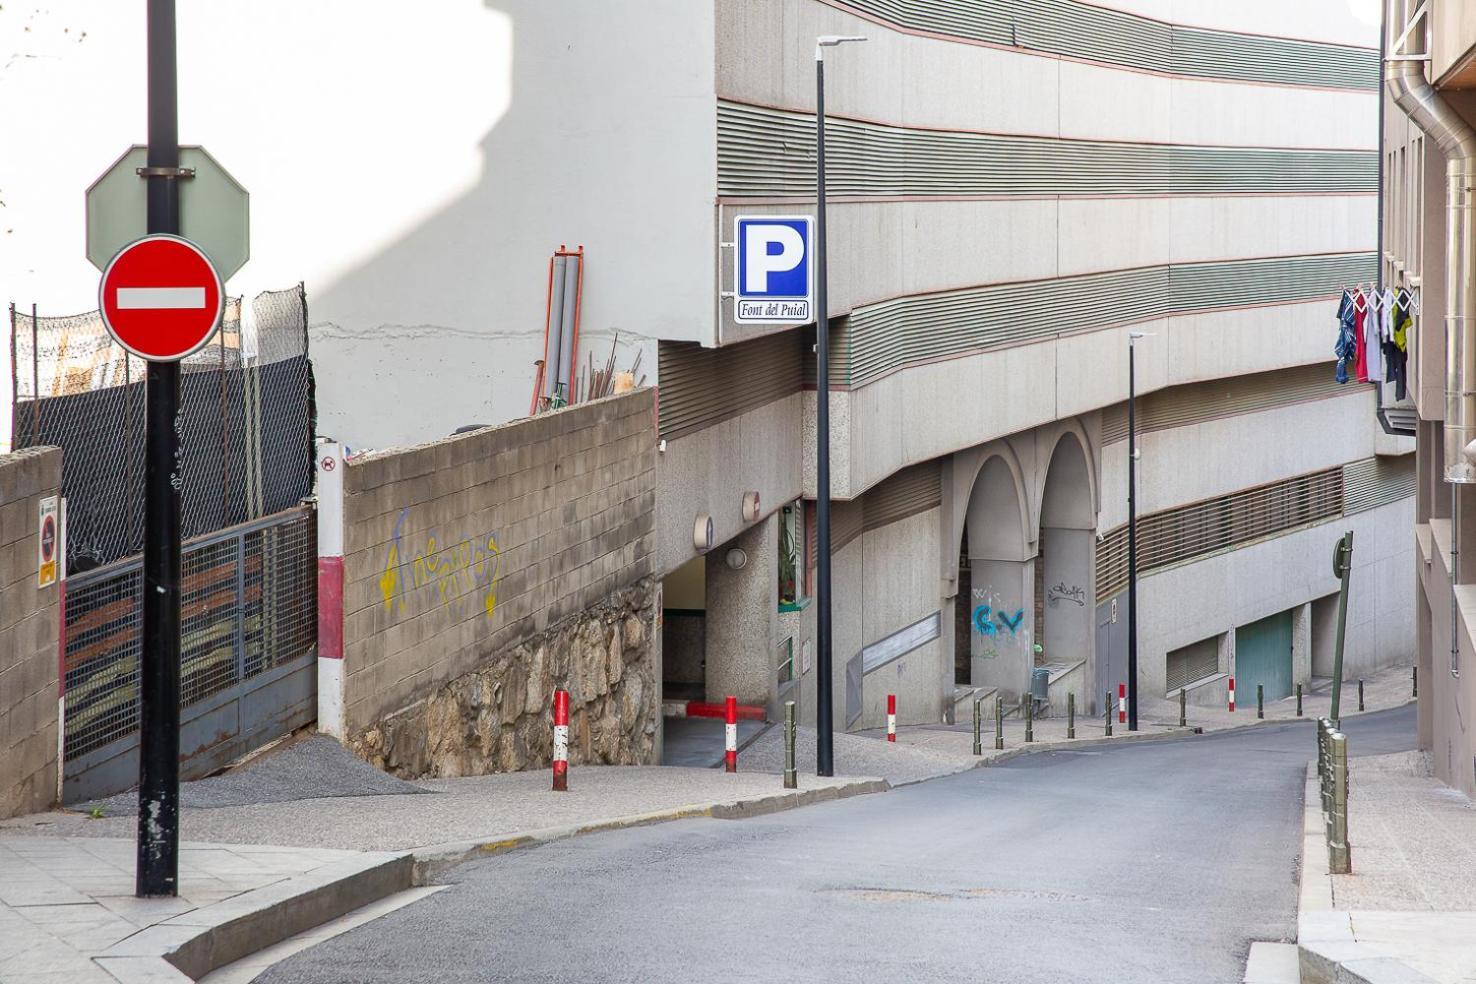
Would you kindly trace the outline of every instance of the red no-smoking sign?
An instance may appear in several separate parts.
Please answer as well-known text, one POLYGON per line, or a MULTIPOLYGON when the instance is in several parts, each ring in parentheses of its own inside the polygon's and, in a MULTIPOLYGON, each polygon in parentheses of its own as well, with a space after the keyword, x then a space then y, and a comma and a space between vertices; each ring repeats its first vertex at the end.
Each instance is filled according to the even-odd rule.
POLYGON ((211 340, 219 324, 224 306, 224 288, 217 272, 205 253, 187 239, 166 235, 151 235, 122 248, 104 270, 100 288, 99 305, 106 328, 119 344, 133 354, 152 361, 177 361, 199 350, 211 340))

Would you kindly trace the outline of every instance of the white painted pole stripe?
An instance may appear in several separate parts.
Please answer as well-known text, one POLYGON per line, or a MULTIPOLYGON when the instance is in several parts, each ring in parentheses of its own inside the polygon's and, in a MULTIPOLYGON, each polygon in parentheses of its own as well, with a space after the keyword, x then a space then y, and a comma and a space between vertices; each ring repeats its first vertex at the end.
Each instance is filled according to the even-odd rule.
POLYGON ((735 752, 737 748, 737 725, 733 723, 727 723, 725 726, 725 751, 735 752))
POLYGON ((118 287, 116 291, 116 304, 119 309, 203 309, 206 305, 206 291, 204 287, 170 287, 130 288, 118 287))
POLYGON ((553 758, 554 762, 567 762, 568 753, 569 730, 568 725, 555 725, 554 730, 553 758))

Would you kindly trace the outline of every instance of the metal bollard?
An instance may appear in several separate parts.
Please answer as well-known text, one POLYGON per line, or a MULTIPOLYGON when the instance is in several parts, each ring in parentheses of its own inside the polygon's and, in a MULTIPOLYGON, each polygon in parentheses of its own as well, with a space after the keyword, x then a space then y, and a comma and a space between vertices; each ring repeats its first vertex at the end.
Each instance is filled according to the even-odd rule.
POLYGON ((783 784, 786 789, 797 789, 796 749, 795 701, 785 701, 785 762, 783 778, 783 784))
POLYGON ((1358 682, 1358 710, 1361 712, 1365 710, 1364 697, 1364 680, 1360 678, 1358 682))
POLYGON ((1112 721, 1112 693, 1109 691, 1105 695, 1104 702, 1105 736, 1110 737, 1113 735, 1112 721))
POLYGON ((1257 719, 1264 719, 1264 689, 1262 684, 1257 684, 1257 719))
POLYGON ((1347 753, 1346 736, 1339 732, 1333 732, 1329 737, 1332 778, 1332 807, 1329 819, 1329 869, 1331 873, 1345 874, 1351 872, 1351 860, 1350 849, 1347 839, 1347 753))
POLYGON ((1303 717, 1303 685, 1298 683, 1295 690, 1296 696, 1296 717, 1303 717))
POLYGON ((728 695, 725 699, 725 773, 737 773, 737 713, 736 696, 728 695))
POLYGON ((569 695, 567 690, 558 689, 553 692, 553 776, 552 791, 567 791, 569 715, 569 695))
POLYGON ((981 699, 976 699, 973 703, 973 754, 977 756, 982 755, 981 730, 981 720, 982 716, 981 703, 981 699))
POLYGON ((995 750, 1001 750, 1004 748, 1003 725, 1002 696, 997 695, 995 709, 995 750))
POLYGON ((1068 718, 1067 739, 1073 739, 1076 737, 1075 728, 1075 707, 1074 692, 1068 692, 1067 711, 1068 709, 1068 718))
POLYGON ((1186 704, 1186 691, 1181 687, 1179 694, 1179 727, 1187 727, 1186 704))
POLYGON ((1027 696, 1025 699, 1025 742, 1029 743, 1033 742, 1033 698, 1027 696))
POLYGON ((1418 666, 1412 666, 1412 697, 1418 697, 1418 666))

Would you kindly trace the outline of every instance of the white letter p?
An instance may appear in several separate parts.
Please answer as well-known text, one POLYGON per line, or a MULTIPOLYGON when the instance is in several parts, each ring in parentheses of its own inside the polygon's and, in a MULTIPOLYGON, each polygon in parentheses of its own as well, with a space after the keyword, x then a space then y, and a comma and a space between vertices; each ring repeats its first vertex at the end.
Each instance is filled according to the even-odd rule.
POLYGON ((804 239, 795 228, 785 225, 752 225, 746 231, 744 293, 761 294, 768 292, 768 278, 771 273, 781 273, 792 270, 801 263, 804 252, 804 239), (779 244, 780 252, 770 253, 770 243, 779 244))

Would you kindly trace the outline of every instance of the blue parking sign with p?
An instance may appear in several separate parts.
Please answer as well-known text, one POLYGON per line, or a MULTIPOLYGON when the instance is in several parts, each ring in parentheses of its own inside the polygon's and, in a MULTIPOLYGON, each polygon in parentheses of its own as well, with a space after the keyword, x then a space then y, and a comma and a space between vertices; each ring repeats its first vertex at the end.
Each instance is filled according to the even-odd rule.
POLYGON ((808 216, 741 216, 735 219, 735 296, 734 319, 737 323, 801 324, 813 320, 812 218, 808 216))

